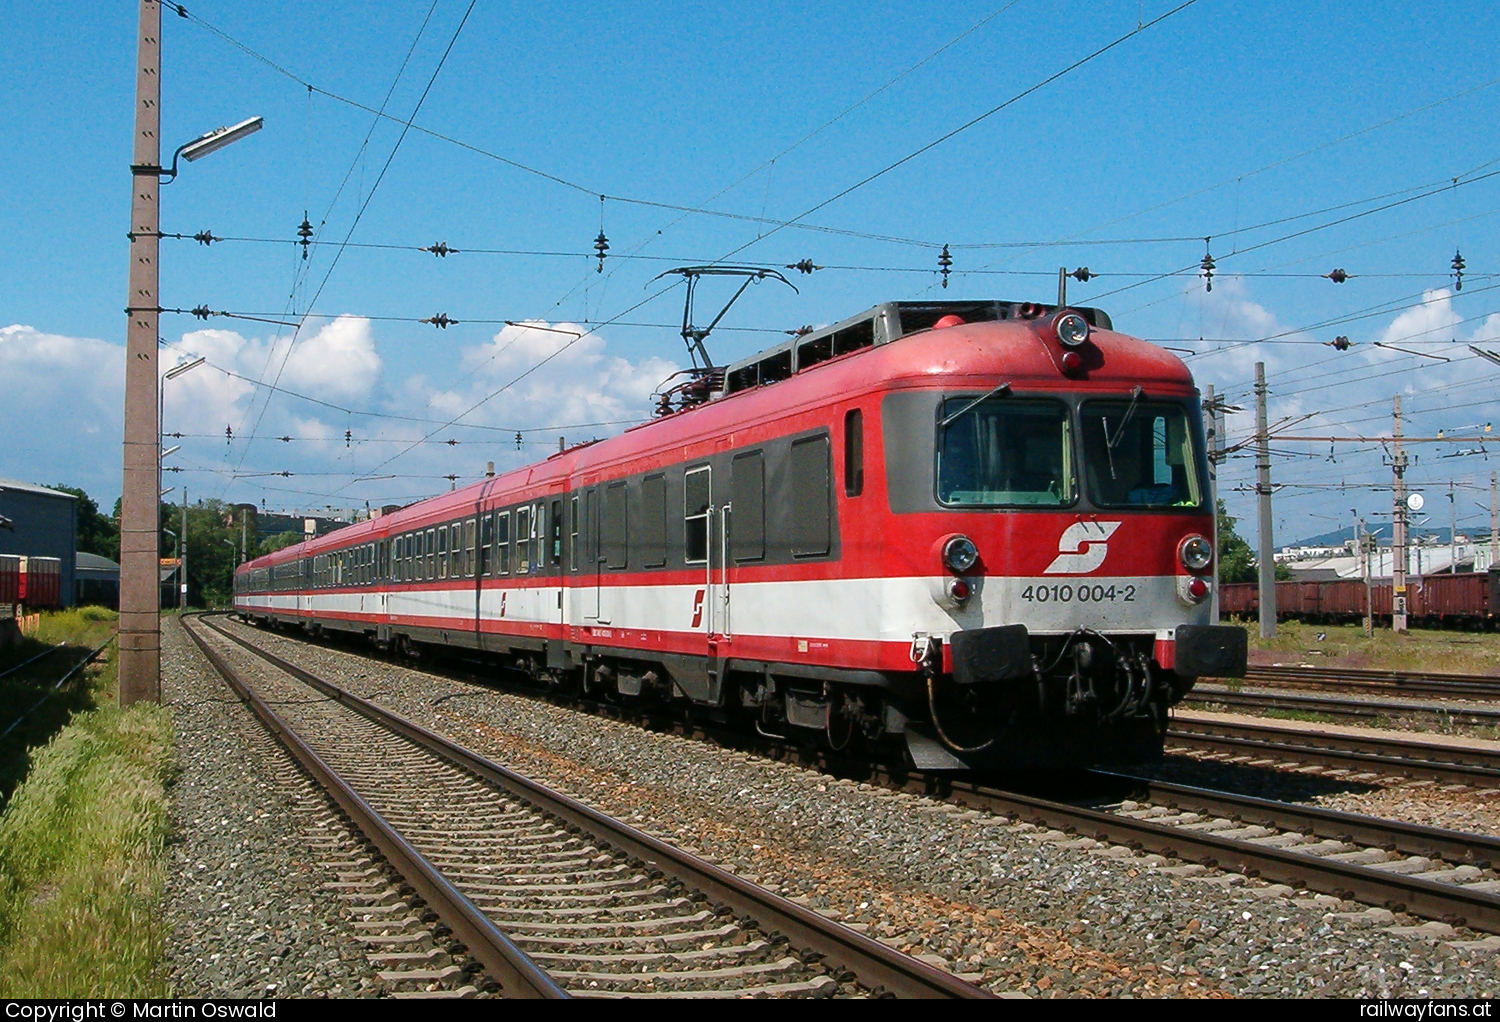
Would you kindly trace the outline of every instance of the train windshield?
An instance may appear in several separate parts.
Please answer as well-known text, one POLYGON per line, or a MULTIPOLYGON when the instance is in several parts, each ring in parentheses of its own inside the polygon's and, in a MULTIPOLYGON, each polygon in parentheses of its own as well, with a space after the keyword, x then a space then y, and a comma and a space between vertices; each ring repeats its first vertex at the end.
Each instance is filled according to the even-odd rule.
POLYGON ((952 506, 1064 506, 1074 502, 1075 491, 1072 425, 1067 407, 1058 401, 1000 396, 977 400, 970 395, 945 399, 938 430, 937 495, 941 504, 952 506))
POLYGON ((1131 399, 1084 402, 1081 407, 1082 448, 1088 492, 1091 503, 1101 507, 1200 507, 1203 503, 1203 487, 1185 405, 1145 400, 1138 395, 1131 399))

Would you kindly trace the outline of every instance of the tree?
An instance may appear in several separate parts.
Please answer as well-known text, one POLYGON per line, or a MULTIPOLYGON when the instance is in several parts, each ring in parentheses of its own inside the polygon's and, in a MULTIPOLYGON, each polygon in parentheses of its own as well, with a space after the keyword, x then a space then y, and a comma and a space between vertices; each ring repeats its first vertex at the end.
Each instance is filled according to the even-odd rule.
POLYGON ((264 556, 297 544, 303 541, 305 537, 300 533, 289 531, 270 535, 261 540, 257 547, 253 556, 264 556))
MULTIPOLYGON (((1221 583, 1258 582, 1258 560, 1247 541, 1238 535, 1235 529, 1238 519, 1228 515, 1224 502, 1221 498, 1217 503, 1219 558, 1219 578, 1221 583)), ((1274 569, 1274 576, 1277 581, 1291 580, 1295 575, 1287 565, 1276 563, 1274 569)))
POLYGON ((1228 514, 1224 502, 1221 498, 1217 503, 1219 572, 1220 583, 1253 582, 1257 580, 1256 560, 1249 544, 1234 531, 1238 520, 1228 514))
POLYGON ((120 556, 120 543, 118 518, 112 519, 100 513, 97 503, 81 488, 60 484, 53 484, 49 488, 74 495, 77 499, 77 551, 105 557, 117 562, 120 556))
MULTIPOLYGON (((238 563, 241 538, 240 512, 222 501, 211 499, 189 506, 187 514, 188 601, 190 605, 210 606, 227 604, 231 596, 233 572, 238 563)), ((162 504, 161 509, 161 526, 176 533, 181 531, 182 505, 162 504)), ((247 523, 246 546, 247 557, 255 556, 257 539, 254 525, 247 523)), ((175 548, 170 538, 163 533, 160 548, 165 556, 175 548)))

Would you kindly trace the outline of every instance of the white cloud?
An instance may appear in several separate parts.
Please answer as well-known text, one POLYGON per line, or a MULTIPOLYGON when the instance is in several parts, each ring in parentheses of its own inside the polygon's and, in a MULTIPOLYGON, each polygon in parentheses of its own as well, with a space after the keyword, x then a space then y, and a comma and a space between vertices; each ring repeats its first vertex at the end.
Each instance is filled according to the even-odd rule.
POLYGON ((45 333, 30 326, 16 324, 0 328, 0 435, 6 438, 0 457, 0 475, 41 483, 56 482, 84 486, 107 509, 119 491, 121 472, 121 423, 123 419, 124 347, 101 340, 45 333))

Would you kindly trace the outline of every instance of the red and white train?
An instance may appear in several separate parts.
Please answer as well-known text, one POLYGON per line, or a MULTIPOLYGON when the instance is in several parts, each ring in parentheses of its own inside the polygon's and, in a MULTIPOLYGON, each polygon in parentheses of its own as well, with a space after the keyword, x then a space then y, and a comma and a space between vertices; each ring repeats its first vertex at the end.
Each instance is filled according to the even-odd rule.
POLYGON ((618 698, 671 701, 778 735, 901 748, 923 769, 1134 761, 1160 753, 1167 712, 1200 675, 1240 676, 1246 663, 1245 631, 1213 624, 1213 519, 1198 396, 1185 365, 1167 350, 1115 332, 1101 311, 990 301, 885 304, 727 367, 701 402, 622 433, 247 563, 236 575, 235 609, 249 621, 364 634, 383 647, 464 646, 553 684, 618 698))

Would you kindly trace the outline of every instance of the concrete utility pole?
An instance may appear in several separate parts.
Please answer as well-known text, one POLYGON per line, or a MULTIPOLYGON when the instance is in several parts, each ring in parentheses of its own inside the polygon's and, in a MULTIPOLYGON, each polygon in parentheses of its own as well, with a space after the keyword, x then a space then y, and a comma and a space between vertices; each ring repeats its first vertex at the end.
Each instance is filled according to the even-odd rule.
POLYGON ((241 531, 239 555, 239 560, 241 564, 245 562, 246 556, 247 513, 242 507, 241 512, 241 531))
MULTIPOLYGON (((1206 385, 1203 407, 1209 477, 1209 502, 1214 514, 1211 538, 1213 552, 1214 592, 1218 594, 1220 582, 1218 553, 1219 549, 1217 505, 1217 468, 1219 461, 1219 434, 1216 409, 1215 391, 1213 385, 1206 385)), ((1216 595, 1212 602, 1211 621, 1216 624, 1219 619, 1219 600, 1216 595)))
POLYGON ((1365 594, 1364 634, 1368 637, 1373 637, 1373 613, 1370 568, 1370 537, 1362 519, 1357 519, 1356 525, 1365 594))
POLYGON ((119 641, 119 700, 122 706, 141 701, 160 702, 159 531, 160 526, 158 389, 159 279, 160 51, 161 14, 159 0, 140 0, 132 184, 123 457, 119 641))
POLYGON ((1262 638, 1275 637, 1277 624, 1272 504, 1267 406, 1267 391, 1263 362, 1256 362, 1255 367, 1255 381, 1257 456, 1257 485, 1259 521, 1258 537, 1259 543, 1259 611, 1260 633, 1262 638))
POLYGON ((178 606, 185 610, 187 606, 188 589, 187 562, 188 513, 188 495, 187 486, 183 487, 183 498, 181 527, 182 541, 182 555, 180 563, 178 606))
POLYGON ((1447 496, 1450 501, 1450 574, 1456 574, 1457 555, 1456 550, 1456 506, 1453 482, 1450 479, 1450 489, 1447 496))
POLYGON ((1407 580, 1408 556, 1406 508, 1406 491, 1404 477, 1406 458, 1402 445, 1403 427, 1400 395, 1395 395, 1393 409, 1393 532, 1392 555, 1392 628, 1396 634, 1407 633, 1407 580))
POLYGON ((1490 541, 1490 568, 1500 566, 1500 502, 1497 502, 1497 474, 1492 471, 1491 482, 1491 490, 1490 513, 1491 522, 1490 541))

